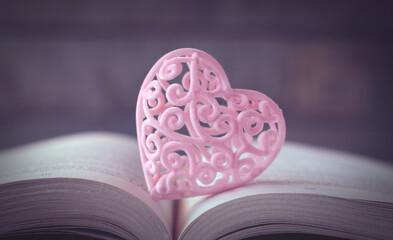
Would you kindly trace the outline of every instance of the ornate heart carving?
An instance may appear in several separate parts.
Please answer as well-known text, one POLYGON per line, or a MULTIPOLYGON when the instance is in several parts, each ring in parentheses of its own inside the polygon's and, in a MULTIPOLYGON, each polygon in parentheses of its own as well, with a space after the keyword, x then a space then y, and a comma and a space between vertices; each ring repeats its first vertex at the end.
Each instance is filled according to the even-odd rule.
POLYGON ((285 137, 285 124, 281 109, 269 98, 263 94, 252 90, 232 89, 224 71, 218 62, 210 55, 202 51, 194 49, 178 49, 163 56, 152 68, 143 82, 138 98, 136 113, 137 132, 141 159, 148 189, 153 199, 174 199, 202 195, 219 192, 239 186, 252 180, 267 168, 272 162, 282 147, 285 137))

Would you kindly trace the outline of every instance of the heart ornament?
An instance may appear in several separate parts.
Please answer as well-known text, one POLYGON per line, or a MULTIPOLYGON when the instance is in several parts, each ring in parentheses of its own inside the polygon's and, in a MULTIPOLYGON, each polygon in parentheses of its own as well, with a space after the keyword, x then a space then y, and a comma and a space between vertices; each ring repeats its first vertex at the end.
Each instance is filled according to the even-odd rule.
POLYGON ((212 56, 200 50, 187 48, 173 51, 166 54, 154 65, 143 82, 138 98, 136 114, 138 141, 145 179, 152 199, 177 199, 215 193, 237 187, 251 181, 268 167, 273 161, 283 145, 285 137, 285 122, 280 107, 264 94, 252 90, 232 89, 223 68, 212 56))

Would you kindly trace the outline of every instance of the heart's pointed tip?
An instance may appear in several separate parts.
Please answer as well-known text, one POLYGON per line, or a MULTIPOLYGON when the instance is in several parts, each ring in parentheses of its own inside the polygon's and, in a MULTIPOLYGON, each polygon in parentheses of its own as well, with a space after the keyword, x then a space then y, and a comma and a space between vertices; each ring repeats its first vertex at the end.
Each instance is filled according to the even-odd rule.
POLYGON ((153 200, 157 201, 158 200, 162 200, 162 194, 156 193, 158 192, 154 190, 150 190, 150 196, 153 200))

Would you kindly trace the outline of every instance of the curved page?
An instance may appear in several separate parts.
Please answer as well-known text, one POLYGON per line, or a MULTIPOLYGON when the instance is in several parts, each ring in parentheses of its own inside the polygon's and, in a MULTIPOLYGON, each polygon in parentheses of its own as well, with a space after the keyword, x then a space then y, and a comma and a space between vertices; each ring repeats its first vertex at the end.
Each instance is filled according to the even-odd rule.
MULTIPOLYGON (((0 154, 0 183, 2 187, 10 183, 41 179, 52 179, 61 184, 63 178, 87 180, 109 185, 127 192, 131 195, 130 200, 134 197, 140 200, 145 206, 153 211, 155 216, 149 216, 159 218, 166 230, 166 235, 162 238, 170 238, 172 227, 172 215, 173 205, 171 201, 153 201, 147 192, 139 157, 139 152, 136 140, 132 138, 118 134, 104 133, 85 133, 56 138, 49 140, 5 151, 0 154)), ((108 202, 112 192, 108 191, 108 202)), ((140 231, 152 231, 147 228, 140 231)), ((120 206, 111 206, 115 209, 120 206)))
MULTIPOLYGON (((307 210, 307 205, 303 204, 294 224, 302 219, 313 219, 309 224, 322 222, 316 229, 324 228, 323 221, 332 222, 337 220, 326 218, 327 211, 334 211, 333 216, 339 216, 343 207, 335 200, 340 199, 344 205, 349 202, 357 206, 354 211, 367 215, 366 210, 376 205, 380 213, 375 217, 385 224, 389 217, 392 222, 393 184, 393 167, 374 159, 370 159, 351 154, 293 143, 286 143, 278 157, 269 168, 250 184, 236 189, 212 196, 186 199, 181 201, 177 233, 183 237, 188 235, 196 229, 205 221, 210 222, 212 233, 220 228, 226 230, 220 234, 213 237, 217 238, 224 236, 224 232, 241 231, 241 221, 249 221, 248 216, 262 207, 267 207, 268 213, 283 224, 290 225, 286 214, 277 219, 279 212, 271 211, 263 200, 267 196, 281 196, 274 201, 283 207, 295 204, 307 203, 316 215, 302 216, 301 212, 307 210), (249 208, 250 212, 244 212, 249 203, 247 199, 255 197, 259 198, 261 203, 253 208, 249 208), (326 200, 325 203, 308 201, 309 196, 317 196, 326 200), (233 206, 232 210, 216 211, 226 204, 233 206), (210 214, 214 216, 222 216, 221 225, 213 224, 221 221, 213 217, 209 219, 210 214), (224 220, 226 215, 232 215, 236 213, 237 218, 224 220), (235 221, 237 225, 233 228, 228 226, 235 221), (327 205, 336 206, 327 210, 327 205), (243 201, 244 205, 236 204, 243 201)), ((358 225, 354 214, 347 216, 348 226, 360 230, 365 226, 369 226, 373 219, 359 218, 366 221, 358 225)), ((252 230, 252 222, 251 226, 246 224, 242 231, 252 230)), ((381 236, 387 236, 386 229, 382 228, 381 236)), ((260 218, 254 219, 254 223, 266 217, 261 215, 260 218)), ((374 236, 381 228, 374 229, 374 236)), ((393 234, 391 230, 388 234, 393 234)))

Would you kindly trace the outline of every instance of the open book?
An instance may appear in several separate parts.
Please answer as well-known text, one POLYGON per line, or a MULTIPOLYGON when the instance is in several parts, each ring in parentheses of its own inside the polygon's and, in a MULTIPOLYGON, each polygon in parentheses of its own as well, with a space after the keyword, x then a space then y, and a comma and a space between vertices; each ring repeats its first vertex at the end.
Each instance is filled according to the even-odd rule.
POLYGON ((18 239, 27 235, 41 237, 47 235, 81 236, 103 239, 240 239, 255 236, 270 236, 276 234, 310 234, 355 239, 388 239, 393 237, 393 167, 385 163, 355 155, 292 143, 286 143, 277 158, 267 170, 251 183, 239 188, 215 195, 172 201, 153 201, 147 191, 139 157, 139 152, 136 139, 119 134, 94 132, 71 135, 48 140, 4 151, 0 155, 0 238, 18 239))

